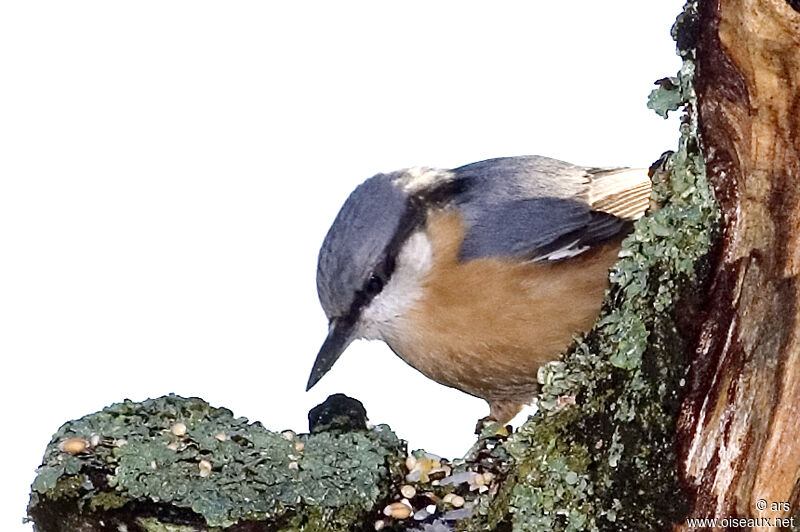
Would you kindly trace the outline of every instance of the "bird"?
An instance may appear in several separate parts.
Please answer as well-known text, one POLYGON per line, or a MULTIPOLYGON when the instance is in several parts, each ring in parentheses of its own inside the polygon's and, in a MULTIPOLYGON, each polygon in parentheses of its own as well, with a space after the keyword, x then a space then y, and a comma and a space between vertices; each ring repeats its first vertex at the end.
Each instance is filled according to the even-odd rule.
POLYGON ((557 359, 573 342, 575 335, 588 332, 598 317, 609 281, 609 269, 618 258, 622 240, 648 208, 651 184, 647 169, 585 167, 542 156, 530 155, 489 159, 452 169, 418 167, 378 174, 361 183, 345 201, 325 237, 318 256, 316 282, 320 302, 329 322, 328 332, 316 358, 307 383, 308 391, 324 376, 355 339, 382 340, 407 363, 434 381, 488 401, 491 419, 504 425, 538 394, 537 370, 540 366, 557 359))

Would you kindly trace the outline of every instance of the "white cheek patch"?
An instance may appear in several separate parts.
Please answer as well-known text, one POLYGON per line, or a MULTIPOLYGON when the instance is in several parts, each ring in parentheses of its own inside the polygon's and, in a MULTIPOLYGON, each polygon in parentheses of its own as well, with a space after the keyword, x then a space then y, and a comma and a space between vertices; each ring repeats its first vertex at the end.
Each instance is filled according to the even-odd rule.
POLYGON ((422 297, 424 288, 423 282, 433 263, 433 251, 431 243, 423 231, 417 231, 409 237, 401 249, 397 257, 394 271, 383 289, 362 312, 357 328, 357 334, 359 338, 386 340, 394 336, 396 321, 422 297))
POLYGON ((430 188, 438 182, 447 181, 454 179, 454 175, 452 171, 422 167, 408 168, 396 182, 409 194, 412 194, 430 188))

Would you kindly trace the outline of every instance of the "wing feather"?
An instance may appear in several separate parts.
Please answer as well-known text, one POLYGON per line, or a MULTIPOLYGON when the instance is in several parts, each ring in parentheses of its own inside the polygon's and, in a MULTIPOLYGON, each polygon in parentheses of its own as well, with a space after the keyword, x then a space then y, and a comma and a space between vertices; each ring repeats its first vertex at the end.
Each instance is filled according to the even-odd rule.
POLYGON ((617 169, 595 169, 587 171, 591 177, 588 197, 589 203, 593 209, 630 220, 635 220, 642 216, 648 207, 651 190, 651 182, 646 169, 632 168, 619 168, 617 169))
POLYGON ((454 202, 468 227, 459 255, 463 260, 492 256, 514 257, 534 261, 555 261, 573 257, 622 235, 630 230, 631 222, 643 215, 649 205, 650 183, 646 170, 625 168, 591 169, 537 156, 527 156, 487 160, 453 170, 455 177, 470 182, 464 193, 454 202))

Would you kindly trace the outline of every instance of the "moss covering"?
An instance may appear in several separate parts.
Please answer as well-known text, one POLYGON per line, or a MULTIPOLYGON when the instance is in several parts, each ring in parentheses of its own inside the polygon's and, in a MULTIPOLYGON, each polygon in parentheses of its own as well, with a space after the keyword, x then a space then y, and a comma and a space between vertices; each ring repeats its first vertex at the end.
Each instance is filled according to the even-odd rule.
POLYGON ((620 261, 612 268, 610 289, 598 324, 560 361, 550 363, 540 369, 538 377, 542 387, 537 414, 509 439, 505 446, 518 463, 515 477, 505 487, 511 495, 492 504, 495 514, 505 515, 463 525, 463 530, 489 530, 502 520, 515 531, 563 530, 659 530, 681 520, 686 509, 676 478, 674 439, 676 421, 686 369, 684 353, 687 338, 678 313, 689 313, 700 305, 695 296, 703 292, 705 262, 714 241, 719 214, 706 178, 697 135, 692 80, 694 70, 692 34, 696 25, 694 2, 690 2, 672 30, 685 63, 676 77, 660 81, 648 104, 662 116, 681 107, 685 109, 678 151, 665 154, 654 169, 653 210, 635 224, 635 231, 624 241, 620 261))
POLYGON ((62 426, 50 442, 33 486, 29 512, 40 530, 66 530, 57 521, 65 511, 83 515, 90 521, 93 513, 106 509, 108 519, 135 505, 138 516, 149 514, 154 518, 137 524, 147 530, 183 530, 178 526, 228 528, 239 522, 270 523, 270 529, 315 530, 349 530, 390 493, 395 482, 390 472, 398 473, 406 457, 405 446, 386 426, 350 432, 321 432, 303 435, 267 431, 261 424, 234 417, 229 410, 212 407, 200 399, 170 396, 137 403, 125 401, 62 426))

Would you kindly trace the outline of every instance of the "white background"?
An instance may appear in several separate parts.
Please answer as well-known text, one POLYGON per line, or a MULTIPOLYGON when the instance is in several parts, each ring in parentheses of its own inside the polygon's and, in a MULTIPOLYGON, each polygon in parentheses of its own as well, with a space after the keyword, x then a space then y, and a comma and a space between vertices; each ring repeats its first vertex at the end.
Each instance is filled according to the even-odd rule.
POLYGON ((327 326, 315 292, 316 253, 341 203, 357 184, 374 173, 416 165, 451 167, 495 156, 538 153, 588 165, 648 165, 677 142, 677 121, 663 121, 644 106, 654 80, 674 73, 680 67, 668 32, 682 1, 464 2, 111 2, 91 2, 4 2, 0 8, 0 329, 3 476, 0 485, 0 530, 31 530, 20 524, 35 468, 50 437, 60 424, 125 398, 139 400, 172 392, 202 398, 275 429, 306 430, 306 411, 331 393, 344 392, 363 401, 373 422, 389 423, 410 445, 455 458, 469 448, 476 419, 489 413, 484 402, 426 380, 378 343, 355 343, 311 393, 303 392, 307 376, 327 326))

